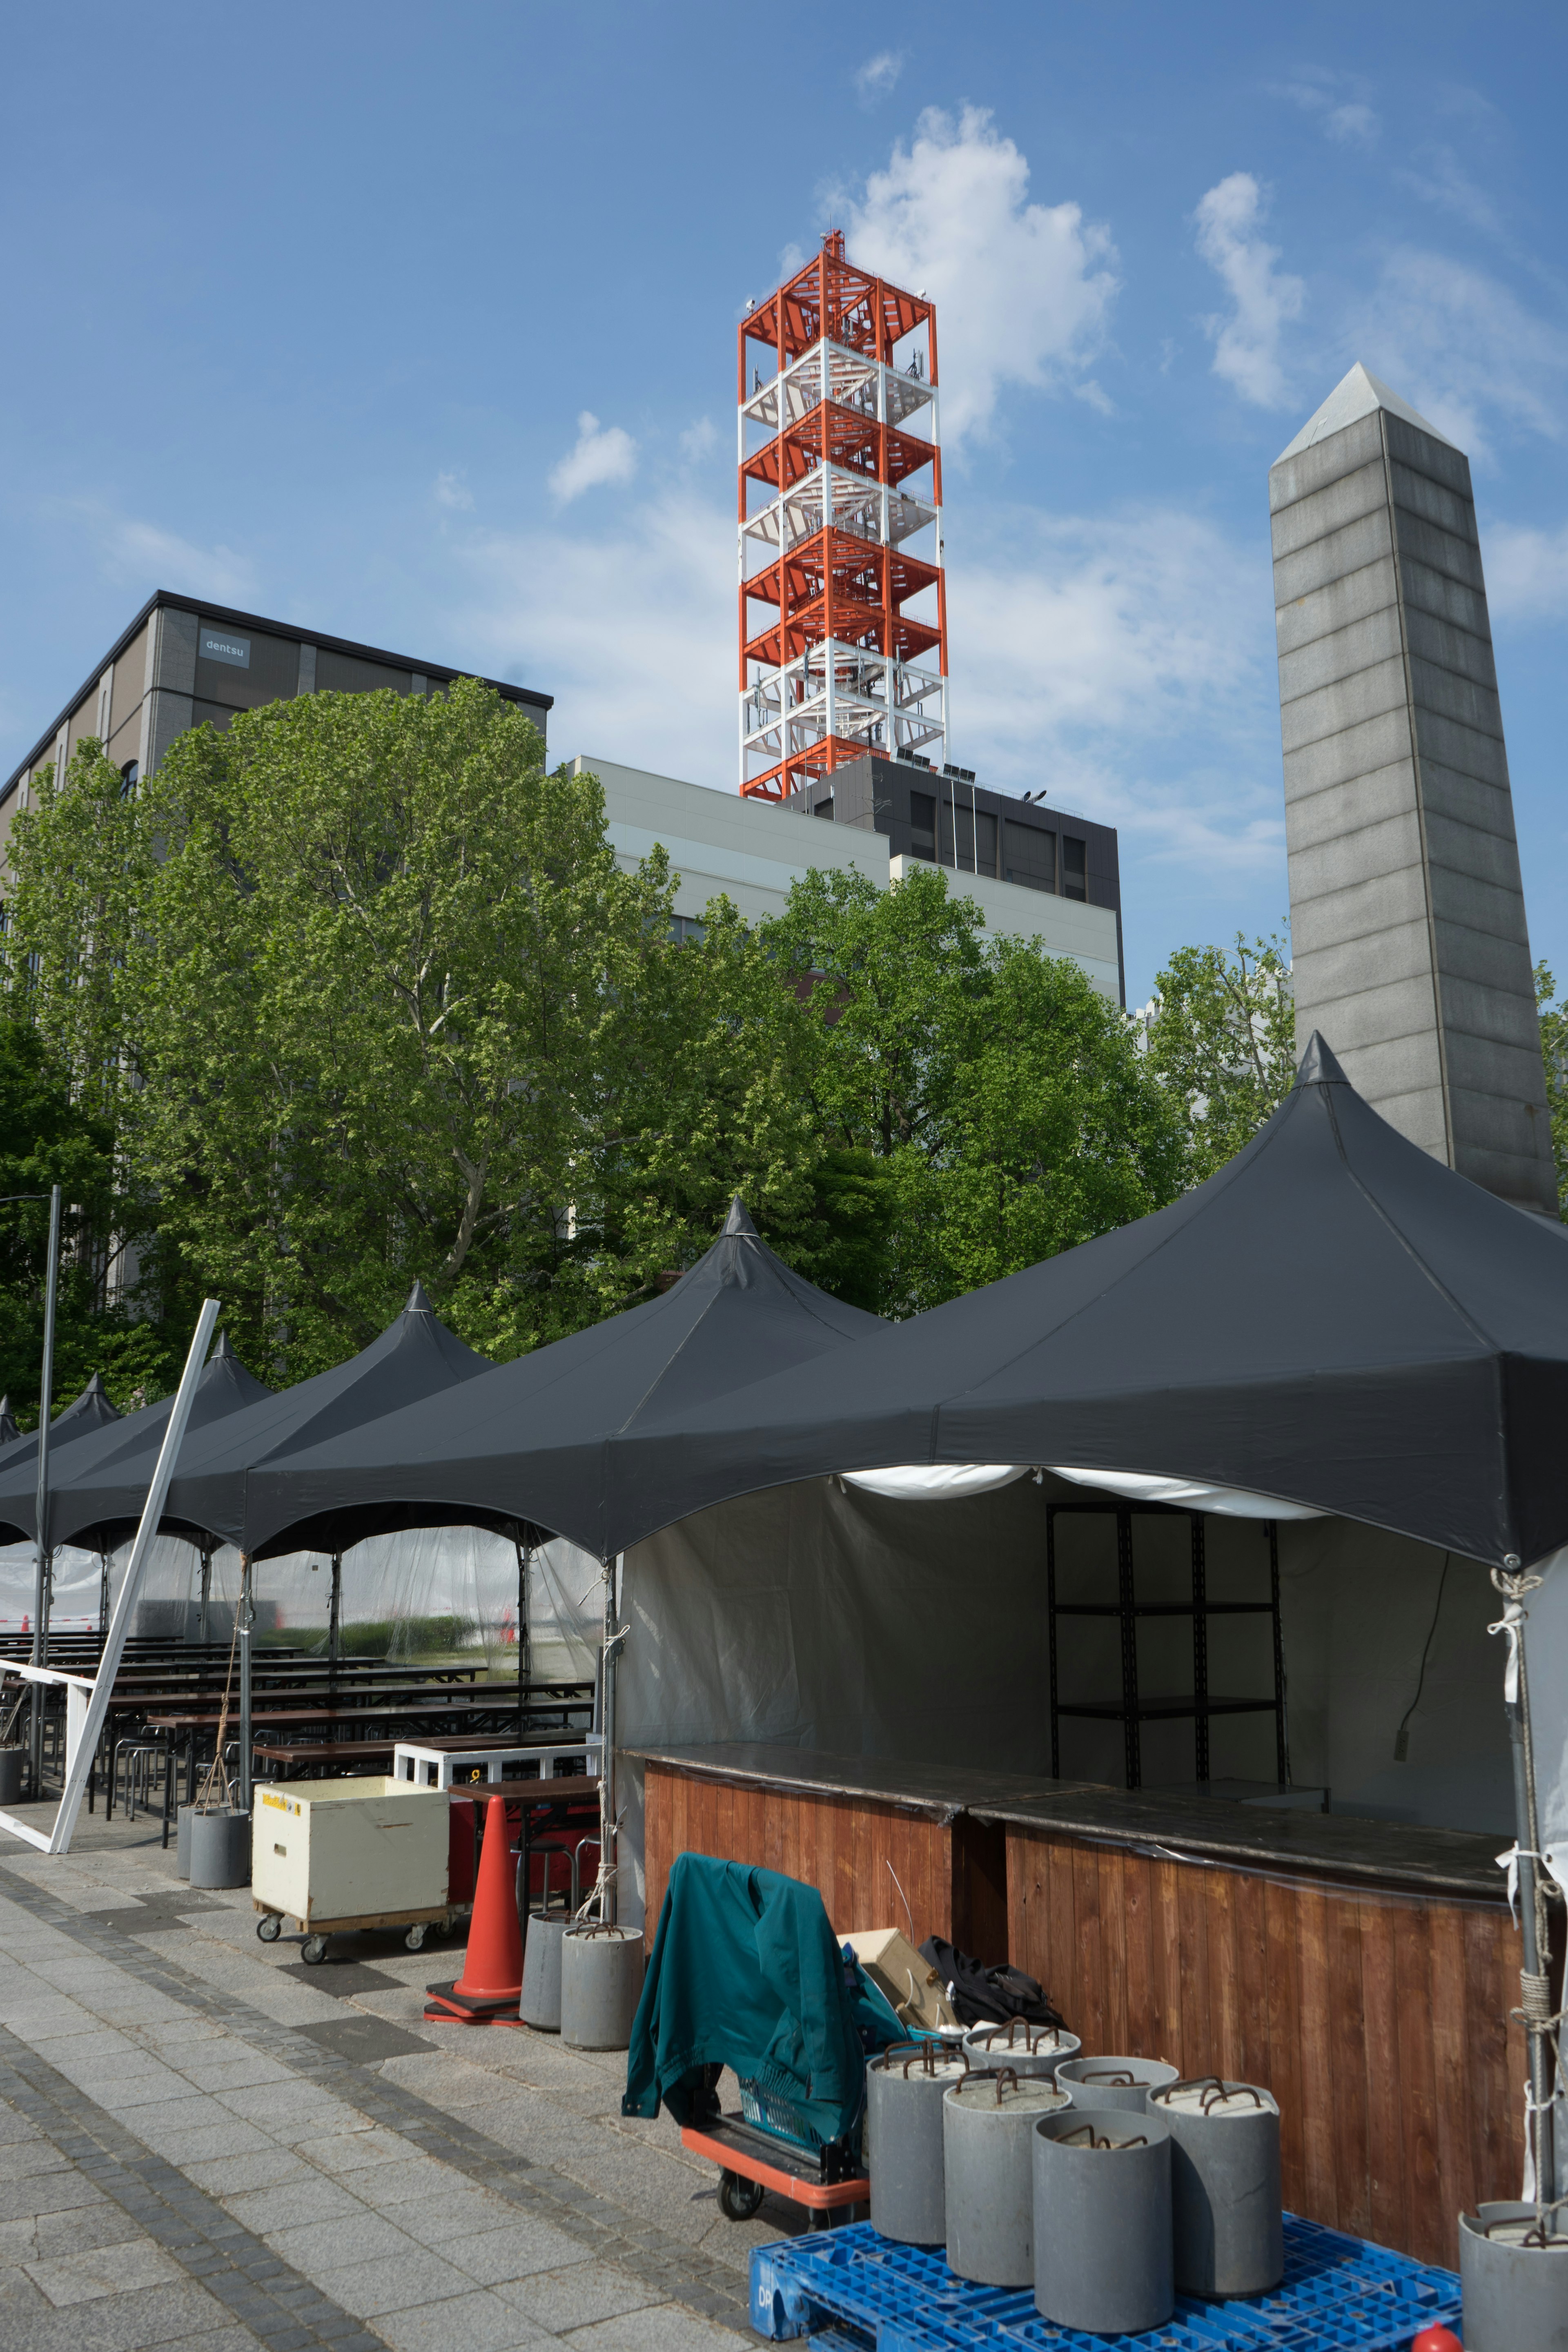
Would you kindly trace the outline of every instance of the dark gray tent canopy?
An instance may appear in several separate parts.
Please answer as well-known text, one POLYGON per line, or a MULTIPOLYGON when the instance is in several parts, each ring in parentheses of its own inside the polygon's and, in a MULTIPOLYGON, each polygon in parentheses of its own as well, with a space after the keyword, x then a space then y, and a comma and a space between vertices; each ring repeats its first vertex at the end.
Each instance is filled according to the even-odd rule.
POLYGON ((730 1393, 767 1371, 810 1365, 886 1326, 805 1282, 762 1242, 738 1198, 714 1246, 664 1295, 500 1367, 472 1386, 266 1464, 251 1478, 251 1515, 258 1538, 275 1549, 338 1548, 388 1528, 461 1523, 506 1528, 527 1524, 563 1536, 598 1554, 619 1547, 603 1507, 613 1446, 650 1421, 717 1412, 730 1393))
POLYGON ((910 1463, 1027 1463, 1184 1476, 1308 1505, 1494 1564, 1536 1559, 1568 1540, 1563 1425, 1568 1405, 1568 1234, 1500 1201, 1405 1139, 1356 1094, 1321 1037, 1313 1036, 1289 1098, 1231 1163, 1169 1208, 928 1313, 825 1363, 814 1380, 771 1379, 709 1413, 644 1429, 614 1449, 605 1509, 622 1543, 735 1494, 837 1469, 910 1463))
MULTIPOLYGON (((158 1459, 174 1400, 172 1395, 109 1426, 95 1429, 57 1462, 52 1452, 47 1538, 51 1549, 68 1542, 92 1549, 107 1549, 133 1531, 158 1459), (119 1486, 125 1507, 102 1509, 99 1498, 119 1486), (79 1488, 90 1487, 94 1499, 85 1517, 79 1505, 79 1488)), ((247 1370, 222 1332, 201 1375, 187 1426, 187 1449, 196 1433, 271 1394, 247 1370)), ((37 1499, 34 1472, 0 1472, 0 1526, 34 1538, 37 1499)))
POLYGON ((694 1349, 689 1375, 663 1331, 722 1286, 714 1253, 666 1298, 489 1374, 479 1390, 317 1447, 261 1478, 268 1527, 397 1503, 411 1524, 423 1515, 531 1519, 605 1555, 721 1499, 840 1469, 910 1463, 1029 1462, 1185 1476, 1300 1502, 1492 1562, 1536 1559, 1568 1539, 1562 1432, 1568 1405, 1568 1235, 1476 1187, 1401 1137, 1356 1095, 1321 1040, 1314 1037, 1288 1100, 1234 1161, 1173 1206, 890 1329, 823 1298, 763 1252, 770 1286, 694 1349))
POLYGON ((18 1427, 10 1410, 8 1394, 0 1397, 0 1455, 19 1436, 18 1427))
MULTIPOLYGON (((285 1454, 289 1447, 346 1433, 490 1369, 437 1318, 417 1282, 405 1307, 376 1339, 352 1360, 275 1395, 263 1391, 259 1399, 187 1431, 163 1517, 164 1530, 228 1542, 256 1555, 269 1549, 248 1508, 250 1483, 258 1467, 285 1454)), ((102 1465, 97 1472, 62 1488, 58 1518, 51 1508, 51 1536, 55 1542, 73 1540, 75 1529, 136 1522, 146 1496, 153 1460, 140 1456, 102 1465)))
MULTIPOLYGON (((50 1468, 62 1447, 76 1444, 91 1434, 121 1421, 121 1417, 106 1393, 100 1375, 95 1373, 76 1399, 50 1420, 50 1468)), ((37 1433, 36 1429, 13 1438, 0 1454, 0 1495, 19 1494, 25 1485, 30 1496, 36 1496, 37 1433)), ((31 1536, 33 1504, 29 1502, 25 1531, 31 1536)), ((5 1510, 3 1518, 21 1526, 14 1512, 5 1510)))

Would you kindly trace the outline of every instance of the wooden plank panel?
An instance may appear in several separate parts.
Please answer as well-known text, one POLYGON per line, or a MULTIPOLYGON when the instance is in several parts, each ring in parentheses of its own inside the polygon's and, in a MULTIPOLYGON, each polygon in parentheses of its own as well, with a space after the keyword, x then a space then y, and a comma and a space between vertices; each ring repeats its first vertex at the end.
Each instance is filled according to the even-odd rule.
POLYGON ((1215 2072, 1217 2065, 1209 2011, 1207 1927, 1208 1920, 1208 1873, 1188 1866, 1176 1872, 1177 1952, 1179 2018, 1177 2047, 1169 2053, 1184 2076, 1215 2072))
POLYGON ((1398 2066, 1398 2000, 1394 1948, 1394 1916, 1391 1905, 1374 1896, 1360 1903, 1362 1968, 1366 2043, 1369 2192, 1372 2234, 1378 2242, 1404 2249, 1407 2243, 1405 2145, 1398 2066))
POLYGON ((1153 2040, 1151 2045, 1132 2054, 1180 2064, 1181 2032, 1181 1949, 1180 1879, 1184 1874, 1180 1865, 1159 1859, 1152 1867, 1153 1914, 1152 1940, 1154 1961, 1153 2040))
POLYGON ((1148 1856, 1124 1853, 1121 1883, 1125 1988, 1121 2045, 1131 2055, 1154 2051, 1159 2038, 1152 1948, 1153 1865, 1148 1856))
POLYGON ((1113 2052, 1127 2052, 1129 2025, 1126 1979, 1126 1926, 1124 1895, 1124 1853, 1118 1848, 1101 1847, 1097 1855, 1098 1900, 1105 1994, 1102 2009, 1103 2046, 1113 2052))
POLYGON ((1334 2227, 1340 2224, 1335 2149, 1342 2124, 1334 2094, 1330 2014, 1331 2002, 1327 1912, 1331 1899, 1314 1886, 1303 1885, 1295 1890, 1296 1941, 1298 1962, 1299 2084, 1304 2189, 1302 2213, 1334 2227))
POLYGON ((1431 2023, 1432 1992, 1428 1905, 1391 1903, 1396 1980, 1399 2090, 1405 2149, 1406 2229, 1413 2251, 1424 2261, 1441 2262, 1448 2232, 1440 2210, 1434 2053, 1431 2023))
POLYGON ((1463 1919, 1467 1968, 1467 2007, 1469 2032, 1469 2087, 1478 2200, 1487 2201, 1516 2198, 1522 2179, 1523 2154, 1522 2085, 1528 2073, 1523 2031, 1507 2014, 1518 2000, 1521 1940, 1506 1911, 1494 1912, 1468 1908, 1463 1919))
POLYGON ((1089 2046, 1084 2029, 1084 2011, 1079 1970, 1076 1873, 1072 1847, 1066 1842, 1053 1841, 1047 1849, 1048 1858, 1047 1937, 1043 1953, 1046 1973, 1037 1966, 1029 1971, 1045 1982, 1068 2020, 1070 2030, 1089 2046))
POLYGON ((1240 2034, 1238 2073, 1242 2078, 1272 2090, 1272 2061, 1268 2032, 1268 1961, 1264 1881, 1253 1874, 1237 1874, 1235 1893, 1235 1931, 1240 2034))
POLYGON ((1286 2206, 1314 2219, 1321 2218, 1309 2210, 1302 2110, 1303 2091, 1300 2057, 1300 2010, 1296 1888, 1266 1880, 1264 1895, 1270 2085, 1280 2109, 1282 2175, 1286 2206))
POLYGON ((1215 1870, 1205 1874, 1209 2045, 1211 2068, 1229 2079, 1247 2079, 1241 2074, 1242 2055, 1235 1920, 1237 1881, 1232 1873, 1215 1870))
POLYGON ((1467 2008, 1467 1980, 1463 1916, 1455 1906, 1433 1905, 1427 1913, 1431 1990, 1431 2035, 1434 2063, 1439 2221, 1444 2246, 1437 2259, 1450 2267, 1458 2267, 1457 2216, 1460 2210, 1474 2212, 1476 2200, 1474 2149, 1475 2136, 1470 2116, 1468 2049, 1471 2023, 1467 2008))
POLYGON ((1083 2022, 1075 2026, 1087 2052, 1109 2053, 1111 2046, 1105 2035, 1107 2010, 1104 1954, 1100 1928, 1098 1859, 1094 1848, 1076 1843, 1071 1849, 1076 1935, 1079 2008, 1083 2022))
POLYGON ((1362 1906, 1357 1900, 1338 1892, 1327 1905, 1328 1983, 1328 2042, 1332 2089, 1335 2200, 1340 2226, 1360 2236, 1373 2233, 1368 2146, 1369 2052, 1362 1979, 1362 1906))

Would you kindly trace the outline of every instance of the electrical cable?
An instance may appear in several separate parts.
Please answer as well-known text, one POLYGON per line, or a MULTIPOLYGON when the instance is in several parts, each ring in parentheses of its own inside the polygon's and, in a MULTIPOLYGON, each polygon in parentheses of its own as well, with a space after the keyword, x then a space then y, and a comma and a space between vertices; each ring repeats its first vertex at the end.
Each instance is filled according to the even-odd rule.
POLYGON ((1436 1607, 1422 1654, 1419 1673, 1415 1694, 1396 1731, 1394 1751, 1394 1760, 1402 1763, 1407 1761, 1409 1742, 1408 1726, 1421 1701, 1426 1670, 1438 1623, 1452 1553, 1446 1551, 1438 1586, 1436 1607))

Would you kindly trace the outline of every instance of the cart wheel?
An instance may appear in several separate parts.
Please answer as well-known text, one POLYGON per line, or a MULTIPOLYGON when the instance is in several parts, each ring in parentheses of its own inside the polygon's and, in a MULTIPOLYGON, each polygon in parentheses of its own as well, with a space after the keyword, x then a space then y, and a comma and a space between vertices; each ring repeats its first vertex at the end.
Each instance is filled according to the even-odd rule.
POLYGON ((281 1915, 268 1913, 262 1915, 258 1920, 256 1931, 258 1939, 267 1944, 279 1940, 281 1929, 281 1915))
POLYGON ((727 2218, 734 2221, 744 2221, 753 2217, 760 2207, 763 2194, 763 2184, 725 2170, 721 2173, 719 2192, 719 2206, 727 2218))
POLYGON ((329 1940, 323 1936, 316 1935, 306 1937, 301 1948, 301 1960, 307 1964, 320 1964, 326 1959, 329 1940))
POLYGON ((405 1949, 412 1953, 421 1951, 426 1941, 427 1927, 426 1923, 417 1923, 409 1927, 404 1939, 405 1949))

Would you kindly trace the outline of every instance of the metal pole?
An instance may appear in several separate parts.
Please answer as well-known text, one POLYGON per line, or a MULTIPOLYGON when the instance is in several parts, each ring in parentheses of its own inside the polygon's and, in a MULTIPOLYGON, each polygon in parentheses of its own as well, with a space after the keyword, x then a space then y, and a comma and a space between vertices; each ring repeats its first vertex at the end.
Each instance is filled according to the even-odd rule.
POLYGON ((331 1554, 329 1639, 329 1657, 331 1669, 335 1670, 341 1653, 342 1555, 338 1549, 331 1554))
POLYGON ((200 1572, 198 1614, 198 1642, 204 1645, 208 1640, 209 1625, 212 1556, 212 1546, 204 1540, 200 1549, 200 1572))
POLYGON ((148 1553, 156 1531, 219 1309, 219 1302, 208 1298, 204 1302, 112 1616, 108 1643, 95 1679, 77 1745, 68 1755, 66 1786, 47 1846, 52 1854, 68 1850, 87 1777, 99 1741, 148 1553))
POLYGON ((603 1745, 601 1751, 601 1866, 604 1875, 600 1908, 601 1921, 613 1925, 616 1918, 615 1764, 616 1654, 623 1634, 617 1624, 617 1590, 621 1554, 605 1561, 605 1598, 601 1669, 601 1724, 603 1745))
MULTIPOLYGON (((51 1189, 38 1433, 36 1508, 37 1555, 32 1663, 37 1666, 47 1665, 49 1560, 47 1539, 48 1463, 61 1200, 60 1187, 57 1183, 51 1189)), ((45 1697, 43 1685, 34 1685, 30 1712, 30 1793, 36 1801, 42 1794, 42 1752, 45 1697)))
POLYGON ((242 1575, 238 1616, 240 1750, 238 1764, 239 1810, 247 1814, 251 1809, 252 1669, 251 1635, 254 1618, 252 1590, 252 1562, 249 1555, 242 1555, 242 1575))
POLYGON ((1542 2206, 1555 2201, 1556 2174, 1552 2111, 1552 2085, 1549 1980, 1550 1935, 1538 1864, 1538 1821, 1524 1643, 1522 1594, 1541 1582, 1520 1574, 1518 1559, 1512 1559, 1512 1574, 1493 1570, 1492 1581, 1509 1602, 1503 1623, 1510 1631, 1512 1651, 1505 1688, 1514 1780, 1517 1861, 1522 1954, 1521 2012, 1526 2028, 1536 2166, 1536 2202, 1542 2206))

